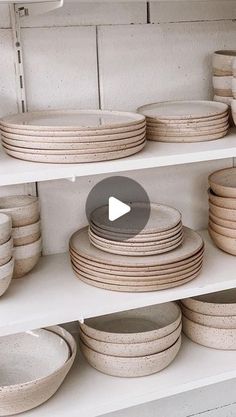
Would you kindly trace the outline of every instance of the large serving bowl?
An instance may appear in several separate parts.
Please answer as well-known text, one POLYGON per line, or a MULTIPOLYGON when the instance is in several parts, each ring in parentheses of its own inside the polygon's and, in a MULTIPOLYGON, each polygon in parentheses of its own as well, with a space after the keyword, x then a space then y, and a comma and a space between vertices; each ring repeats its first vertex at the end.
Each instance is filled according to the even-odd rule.
POLYGON ((41 233, 40 221, 37 222, 26 226, 16 227, 12 229, 12 234, 14 246, 20 246, 27 245, 33 243, 38 240, 39 240, 41 233))
POLYGON ((97 352, 93 350, 88 347, 81 341, 81 349, 85 357, 91 366, 100 371, 106 374, 114 376, 123 377, 139 377, 152 374, 160 371, 167 367, 175 358, 180 348, 181 344, 181 335, 178 340, 168 349, 156 354, 146 356, 138 357, 120 357, 102 354, 97 352))
POLYGON ((2 266, 8 263, 10 260, 12 256, 13 248, 13 241, 11 237, 7 242, 1 245, 0 246, 0 266, 2 266))
POLYGON ((42 242, 41 238, 35 242, 28 245, 19 246, 14 248, 14 254, 15 262, 14 273, 13 278, 20 278, 26 275, 27 274, 35 267, 39 260, 41 255, 42 247, 42 242))
POLYGON ((115 343, 105 342, 99 341, 88 336, 81 331, 80 333, 80 337, 83 343, 89 348, 99 353, 113 356, 124 357, 139 357, 143 356, 156 354, 165 350, 172 346, 176 342, 179 337, 181 333, 182 327, 181 323, 176 330, 170 334, 162 338, 151 341, 140 343, 127 343, 129 344, 121 343, 115 343))
POLYGON ((13 276, 14 262, 13 257, 8 263, 2 266, 0 266, 0 296, 4 294, 8 288, 11 282, 13 276))
POLYGON ((0 377, 0 416, 7 416, 24 412, 36 407, 48 400, 55 393, 62 383, 70 369, 74 361, 76 353, 76 344, 72 336, 65 330, 58 326, 54 326, 47 329, 27 333, 27 339, 20 335, 7 336, 0 339, 1 374, 0 377), (42 337, 40 337, 42 332, 47 332, 47 341, 42 342, 42 337), (36 335, 35 340, 33 341, 34 335, 36 335))
POLYGON ((184 316, 190 320, 201 325, 215 328, 226 329, 236 329, 236 317, 235 315, 227 316, 216 316, 203 314, 195 312, 189 309, 182 304, 181 308, 184 316))
POLYGON ((236 329, 228 329, 216 328, 210 327, 196 323, 183 316, 183 333, 193 341, 204 346, 216 349, 229 350, 236 350, 236 329))
POLYGON ((0 213, 0 245, 1 245, 7 242, 10 238, 11 237, 12 223, 11 217, 3 213, 0 213))
POLYGON ((7 214, 11 216, 12 220, 13 227, 25 226, 37 222, 39 219, 39 203, 37 197, 21 195, 16 195, 18 196, 14 196, 2 197, 0 199, 0 212, 7 214))
POLYGON ((181 300, 182 304, 189 309, 198 313, 203 314, 214 316, 220 316, 224 317, 229 316, 236 316, 236 288, 228 290, 217 292, 211 294, 207 294, 192 298, 189 298, 181 300))
POLYGON ((181 323, 181 310, 177 304, 172 302, 163 304, 126 311, 89 319, 86 320, 81 326, 82 331, 88 336, 98 341, 113 343, 144 343, 165 337, 175 331, 181 323))

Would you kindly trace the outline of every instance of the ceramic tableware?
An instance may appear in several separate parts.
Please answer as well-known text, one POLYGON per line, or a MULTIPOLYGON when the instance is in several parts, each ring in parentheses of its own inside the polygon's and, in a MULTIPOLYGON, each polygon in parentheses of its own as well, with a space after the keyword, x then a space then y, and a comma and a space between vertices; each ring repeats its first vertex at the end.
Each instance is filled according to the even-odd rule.
POLYGON ((0 213, 0 245, 4 244, 5 243, 10 239, 12 230, 12 222, 11 217, 3 213, 0 213))
POLYGON ((14 264, 14 260, 12 257, 11 260, 9 262, 2 266, 0 266, 0 296, 2 296, 7 290, 11 282, 13 275, 14 264))
POLYGON ((14 246, 21 246, 33 243, 39 239, 41 235, 41 225, 39 220, 38 222, 25 226, 16 227, 12 229, 12 234, 14 246))
POLYGON ((210 235, 212 239, 216 245, 218 247, 224 251, 232 255, 236 255, 236 240, 233 238, 226 236, 220 234, 216 232, 209 226, 208 229, 210 235))
POLYGON ((202 325, 205 326, 216 328, 229 329, 236 329, 236 315, 226 316, 209 315, 200 313, 198 313, 189 309, 182 304, 181 307, 183 313, 185 317, 194 322, 202 325))
POLYGON ((215 172, 210 175, 208 180, 211 188, 214 193, 218 196, 223 197, 235 198, 236 196, 236 168, 227 168, 215 172))
POLYGON ((12 256, 13 250, 13 241, 11 237, 7 242, 1 245, 0 246, 0 266, 2 266, 8 263, 10 260, 12 256))
POLYGON ((0 213, 5 213, 12 217, 12 221, 13 227, 25 226, 37 222, 39 219, 39 203, 37 197, 22 195, 18 195, 16 196, 0 197, 0 213))
POLYGON ((193 311, 202 314, 207 314, 205 315, 228 317, 235 315, 236 317, 236 288, 227 290, 199 296, 185 299, 181 301, 184 306, 193 311))
POLYGON ((14 250, 14 257, 15 261, 14 272, 13 278, 20 278, 26 275, 27 274, 35 267, 39 260, 41 255, 42 247, 42 240, 40 237, 40 239, 33 243, 21 246, 15 247, 14 250))

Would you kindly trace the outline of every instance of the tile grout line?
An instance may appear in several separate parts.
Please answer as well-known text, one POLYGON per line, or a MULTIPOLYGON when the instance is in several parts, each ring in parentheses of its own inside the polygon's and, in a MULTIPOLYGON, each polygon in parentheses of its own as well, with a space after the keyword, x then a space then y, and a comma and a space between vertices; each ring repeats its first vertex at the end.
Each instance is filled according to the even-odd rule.
POLYGON ((98 27, 96 24, 96 54, 97 72, 97 81, 98 97, 98 101, 99 109, 101 109, 101 97, 100 80, 100 70, 99 53, 98 36, 98 27))
POLYGON ((150 24, 151 23, 150 18, 150 4, 148 1, 146 4, 147 8, 146 6, 147 10, 147 24, 150 24))

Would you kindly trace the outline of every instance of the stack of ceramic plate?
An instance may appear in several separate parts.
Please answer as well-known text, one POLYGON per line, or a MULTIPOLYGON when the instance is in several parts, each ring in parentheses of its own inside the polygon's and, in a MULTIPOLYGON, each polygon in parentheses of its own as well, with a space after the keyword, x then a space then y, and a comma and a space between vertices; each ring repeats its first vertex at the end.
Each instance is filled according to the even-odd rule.
POLYGON ((233 255, 236 255, 236 168, 229 168, 221 170, 215 172, 209 176, 209 182, 210 186, 209 195, 209 225, 208 229, 211 237, 217 246, 221 249, 233 255))
POLYGON ((11 217, 13 226, 12 233, 14 249, 14 257, 15 261, 13 278, 19 278, 24 276, 33 269, 39 260, 42 251, 41 230, 39 218, 40 218, 40 210, 38 198, 33 196, 21 195, 15 195, 17 196, 0 197, 0 213, 4 213, 11 217))
POLYGON ((229 109, 227 104, 210 101, 171 101, 165 102, 155 103, 143 106, 138 109, 138 112, 146 116, 147 128, 147 139, 155 141, 166 142, 195 142, 208 141, 224 137, 227 133, 229 126, 228 120, 229 116, 229 109))
POLYGON ((0 416, 6 416, 21 413, 36 407, 48 400, 58 389, 63 382, 73 363, 76 355, 76 344, 72 336, 65 330, 58 326, 54 326, 47 329, 41 329, 29 332, 13 335, 1 337, 0 350, 0 416))
POLYGON ((155 291, 173 287, 184 284, 190 281, 198 276, 202 267, 204 247, 203 239, 194 231, 185 227, 183 229, 184 238, 183 243, 174 250, 162 254, 149 256, 128 256, 108 253, 96 247, 90 242, 88 234, 88 228, 86 227, 73 234, 70 240, 70 252, 73 270, 78 277, 83 281, 89 284, 97 287, 115 291, 134 292, 155 291))
POLYGON ((8 288, 10 284, 13 275, 14 261, 12 257, 13 255, 13 251, 12 228, 12 222, 10 217, 4 213, 0 213, 0 296, 3 295, 8 288))
MULTIPOLYGON (((181 214, 175 209, 164 205, 156 204, 151 204, 149 221, 141 232, 133 227, 132 222, 133 214, 129 217, 127 216, 116 221, 116 225, 114 227, 113 222, 109 221, 108 210, 108 206, 104 206, 97 209, 93 212, 90 218, 90 222, 89 237, 92 244, 98 248, 107 252, 123 255, 134 256, 144 255, 145 256, 164 253, 175 249, 183 243, 183 229, 181 219, 181 214)), ((148 206, 144 203, 132 203, 132 213, 135 209, 135 221, 139 218, 144 218, 148 206)))
POLYGON ((213 77, 214 97, 214 101, 225 103, 230 106, 233 98, 233 62, 236 55, 236 51, 231 50, 220 50, 214 52, 212 61, 213 67, 213 77))
POLYGON ((123 312, 86 320, 81 326, 80 338, 82 351, 91 366, 104 373, 115 376, 124 377, 138 377, 152 374, 160 371, 168 366, 175 358, 181 346, 181 312, 176 303, 167 303, 165 304, 128 311, 123 312))
POLYGON ((48 111, 32 112, 10 116, 1 121, 2 144, 6 152, 13 157, 29 161, 55 163, 76 163, 100 161, 117 159, 129 156, 138 152, 145 146, 145 118, 135 113, 95 110, 91 111, 87 110, 59 111, 48 111))
POLYGON ((183 330, 187 337, 188 337, 195 342, 205 346, 217 349, 230 350, 236 350, 236 289, 224 291, 200 296, 193 298, 182 300, 183 324, 183 330))

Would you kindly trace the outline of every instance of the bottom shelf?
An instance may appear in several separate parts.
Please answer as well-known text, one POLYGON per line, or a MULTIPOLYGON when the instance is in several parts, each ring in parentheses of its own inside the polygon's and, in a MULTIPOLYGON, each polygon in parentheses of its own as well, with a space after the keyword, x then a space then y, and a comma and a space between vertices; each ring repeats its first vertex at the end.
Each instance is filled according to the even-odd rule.
POLYGON ((98 372, 87 364, 80 354, 71 372, 68 376, 65 382, 53 398, 43 405, 22 415, 26 417, 50 417, 54 416, 61 417, 94 417, 166 397, 235 378, 236 376, 236 351, 220 351, 203 347, 192 342, 184 337, 182 347, 176 359, 168 368, 161 372, 151 376, 132 379, 111 377, 98 372))

